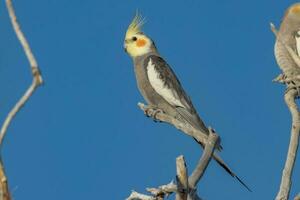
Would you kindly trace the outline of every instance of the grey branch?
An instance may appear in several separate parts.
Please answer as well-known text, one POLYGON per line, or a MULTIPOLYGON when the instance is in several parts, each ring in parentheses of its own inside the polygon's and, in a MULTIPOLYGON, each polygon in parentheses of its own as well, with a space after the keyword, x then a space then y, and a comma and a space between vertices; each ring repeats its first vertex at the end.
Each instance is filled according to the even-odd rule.
POLYGON ((6 0, 6 3, 12 25, 17 36, 21 44, 28 59, 30 65, 33 78, 32 84, 29 87, 25 93, 15 105, 9 113, 6 118, 0 131, 0 146, 2 146, 5 135, 10 124, 12 120, 18 112, 25 104, 30 97, 38 86, 40 86, 43 82, 38 66, 37 62, 24 35, 21 30, 20 26, 17 20, 17 18, 15 14, 11 0, 6 0))
POLYGON ((291 89, 286 92, 285 97, 285 101, 291 113, 292 117, 292 122, 291 135, 289 147, 286 161, 282 175, 280 187, 279 191, 276 197, 276 200, 288 200, 289 198, 290 190, 292 182, 291 179, 294 166, 296 158, 298 146, 299 137, 300 125, 300 114, 296 103, 295 100, 299 92, 295 89, 291 89))
POLYGON ((162 200, 163 198, 168 196, 173 193, 177 191, 177 185, 173 182, 168 183, 170 184, 160 186, 157 188, 147 188, 147 191, 153 196, 147 195, 146 195, 139 193, 135 191, 132 191, 132 192, 128 198, 125 200, 162 200))
MULTIPOLYGON (((297 153, 299 139, 300 123, 300 114, 297 105, 295 101, 298 95, 298 89, 294 87, 290 87, 287 83, 287 90, 284 97, 286 104, 290 111, 292 116, 292 122, 291 135, 290 142, 285 165, 282 174, 281 182, 279 190, 275 200, 289 200, 290 189, 292 184, 291 176, 292 177, 293 170, 297 153)), ((296 64, 300 67, 300 59, 297 55, 292 49, 292 48, 285 44, 278 35, 275 26, 271 23, 271 29, 275 35, 278 41, 282 43, 285 47, 296 64)), ((279 80, 283 78, 280 75, 277 79, 279 80)))
MULTIPOLYGON (((134 191, 131 194, 126 200, 162 200, 169 195, 176 192, 176 200, 200 200, 202 199, 198 196, 196 186, 199 181, 203 175, 210 161, 214 151, 219 142, 219 136, 209 127, 209 135, 207 139, 207 142, 205 146, 204 151, 197 165, 192 174, 188 178, 188 175, 185 161, 183 155, 179 156, 176 160, 177 176, 177 186, 172 182, 166 185, 162 186, 158 188, 148 188, 147 191, 151 193, 153 196, 145 195, 141 194, 134 191)), ((159 112, 160 116, 155 117, 159 119, 164 119, 168 118, 169 121, 173 121, 170 116, 160 113, 159 112)), ((143 104, 141 108, 147 108, 143 104)))
MULTIPOLYGON (((191 126, 187 126, 187 124, 180 121, 175 118, 164 113, 158 112, 155 117, 159 120, 163 122, 168 123, 174 126, 178 129, 182 131, 184 133, 195 138, 198 141, 203 144, 206 144, 207 142, 207 135, 196 129, 191 126)), ((138 105, 144 112, 147 110, 148 106, 147 106, 142 103, 138 103, 138 105)))
POLYGON ((213 131, 210 127, 209 129, 210 133, 208 139, 208 141, 206 145, 203 153, 200 160, 199 160, 198 164, 193 172, 189 178, 188 183, 189 181, 189 187, 191 188, 195 188, 197 184, 203 175, 211 159, 214 152, 215 147, 218 145, 219 141, 219 136, 215 133, 213 131))
POLYGON ((188 183, 188 174, 186 166, 186 163, 184 158, 182 155, 176 158, 176 165, 177 177, 176 175, 177 183, 177 187, 176 200, 187 200, 188 194, 189 193, 188 188, 189 190, 188 183))
POLYGON ((147 191, 151 193, 154 196, 168 196, 173 193, 177 191, 177 186, 173 181, 169 183, 170 184, 160 186, 157 188, 147 188, 147 191))
POLYGON ((151 196, 142 194, 135 191, 132 191, 132 192, 128 198, 125 200, 159 200, 155 197, 151 196))
MULTIPOLYGON (((16 115, 21 109, 32 95, 38 86, 40 86, 43 82, 38 66, 37 62, 24 35, 22 32, 15 13, 11 0, 6 0, 6 4, 13 28, 19 40, 21 45, 23 48, 30 65, 31 71, 33 78, 33 80, 31 84, 24 94, 11 110, 5 119, 0 131, 0 147, 2 147, 3 143, 7 130, 13 119, 16 115)), ((0 196, 1 200, 9 200, 11 199, 8 187, 7 180, 4 169, 3 164, 1 159, 0 161, 0 186, 1 194, 0 196)))

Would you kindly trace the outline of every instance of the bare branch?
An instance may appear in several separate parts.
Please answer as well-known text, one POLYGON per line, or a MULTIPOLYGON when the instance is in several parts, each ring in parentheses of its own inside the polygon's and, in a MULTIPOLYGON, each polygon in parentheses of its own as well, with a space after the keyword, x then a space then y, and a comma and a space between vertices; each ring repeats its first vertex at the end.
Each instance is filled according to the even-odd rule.
POLYGON ((175 192, 177 192, 177 188, 176 183, 175 185, 173 181, 168 184, 160 186, 157 188, 147 188, 147 191, 151 193, 152 195, 153 196, 147 195, 142 194, 140 193, 135 192, 137 191, 132 191, 132 192, 128 198, 125 200, 163 200, 165 196, 166 197, 175 192))
POLYGON ((188 196, 188 200, 203 200, 198 196, 197 191, 196 189, 191 189, 190 187, 189 195, 188 196))
MULTIPOLYGON (((13 119, 16 115, 21 109, 32 95, 38 86, 40 86, 43 82, 36 60, 24 35, 21 30, 20 26, 17 20, 11 0, 6 0, 6 4, 13 28, 23 48, 30 65, 31 71, 33 77, 33 81, 25 93, 15 105, 8 114, 1 128, 0 133, 0 147, 2 147, 3 143, 7 130, 13 119)), ((7 181, 5 174, 4 168, 1 159, 0 164, 0 183, 1 195, 0 193, 1 200, 10 200, 11 198, 9 192, 7 181)))
MULTIPOLYGON (((298 89, 294 87, 294 88, 287 84, 287 90, 284 97, 287 105, 291 113, 292 117, 292 122, 291 135, 289 147, 286 161, 285 166, 283 170, 282 175, 280 187, 277 195, 275 200, 286 200, 289 198, 290 190, 292 182, 291 179, 294 165, 297 153, 299 139, 300 123, 300 114, 297 105, 295 101, 298 95, 298 89)), ((279 36, 274 24, 271 23, 271 30, 276 35, 277 41, 282 43, 296 64, 300 67, 300 59, 298 55, 294 52, 292 48, 284 43, 279 36)), ((276 81, 286 83, 284 79, 283 75, 279 75, 275 80, 276 81)), ((295 79, 295 77, 292 78, 295 79)))
MULTIPOLYGON (((163 113, 157 113, 156 116, 157 119, 163 122, 169 123, 170 124, 174 126, 181 131, 186 134, 193 137, 202 144, 205 145, 208 137, 207 135, 196 129, 191 126, 189 126, 186 124, 178 120, 171 116, 167 115, 163 113)), ((138 103, 138 106, 145 112, 148 108, 148 106, 147 106, 142 103, 138 103)))
POLYGON ((177 185, 175 185, 173 181, 169 183, 170 184, 160 186, 157 188, 147 188, 147 191, 151 193, 152 195, 156 197, 157 196, 167 196, 177 191, 177 185))
MULTIPOLYGON (((196 129, 189 125, 173 117, 162 112, 157 112, 154 118, 163 122, 169 123, 186 134, 194 138, 201 142, 205 148, 203 153, 195 169, 190 177, 188 179, 186 164, 183 156, 179 156, 176 160, 177 172, 177 187, 173 187, 172 192, 176 192, 176 200, 201 200, 201 198, 197 195, 197 191, 196 186, 199 181, 203 175, 213 155, 214 149, 219 146, 220 139, 218 135, 209 127, 209 136, 196 129)), ((145 113, 150 107, 145 105, 141 103, 138 103, 138 105, 145 113)), ((156 197, 158 197, 155 195, 159 194, 160 190, 152 189, 153 192, 149 191, 156 197)), ((164 197, 166 193, 163 193, 162 197, 164 197)))
POLYGON ((2 146, 5 135, 10 124, 12 120, 18 112, 24 105, 33 93, 37 87, 41 85, 43 82, 38 66, 36 60, 24 35, 21 30, 20 25, 18 24, 11 0, 6 0, 6 3, 12 25, 19 40, 21 44, 28 59, 33 77, 33 79, 32 83, 20 100, 19 100, 7 116, 0 131, 0 146, 2 146))
POLYGON ((188 178, 186 165, 184 157, 182 155, 176 158, 176 159, 177 177, 176 175, 177 181, 177 187, 176 200, 187 200, 188 194, 189 193, 188 188, 188 178))
POLYGON ((12 25, 17 36, 21 44, 29 62, 31 68, 32 74, 35 79, 37 79, 37 85, 43 84, 42 83, 43 81, 39 70, 38 65, 33 53, 32 52, 30 46, 25 37, 17 20, 17 18, 11 0, 6 0, 6 3, 9 14, 11 21, 12 25))
POLYGON ((128 198, 125 200, 159 200, 155 197, 154 197, 138 193, 134 191, 132 191, 132 192, 128 198))
POLYGON ((279 191, 276 197, 276 200, 286 200, 289 198, 290 190, 292 182, 291 179, 297 153, 299 139, 300 123, 300 114, 296 103, 295 100, 299 92, 295 89, 291 89, 286 92, 285 97, 285 101, 291 113, 292 117, 292 122, 291 135, 289 147, 287 155, 287 157, 284 169, 282 173, 282 177, 279 191))
POLYGON ((191 188, 194 189, 199 181, 203 175, 211 159, 215 148, 219 141, 219 136, 215 133, 213 131, 210 127, 209 129, 210 133, 209 135, 207 144, 205 146, 204 151, 195 169, 191 175, 188 180, 190 189, 191 188))

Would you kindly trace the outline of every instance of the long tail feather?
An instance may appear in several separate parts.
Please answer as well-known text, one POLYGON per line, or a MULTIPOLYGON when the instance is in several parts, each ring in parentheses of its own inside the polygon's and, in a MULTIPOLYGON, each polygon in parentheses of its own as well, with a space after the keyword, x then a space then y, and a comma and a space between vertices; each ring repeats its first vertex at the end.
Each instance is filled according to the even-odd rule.
MULTIPOLYGON (((237 176, 227 165, 222 159, 220 156, 218 156, 214 151, 213 158, 227 173, 228 173, 233 177, 237 179, 248 191, 252 192, 252 190, 237 176)), ((199 143, 204 149, 204 145, 199 142, 194 138, 197 143, 199 143)))
POLYGON ((215 152, 213 155, 214 160, 225 170, 233 177, 237 179, 248 191, 252 192, 252 190, 237 176, 226 164, 222 159, 223 158, 219 157, 215 152))

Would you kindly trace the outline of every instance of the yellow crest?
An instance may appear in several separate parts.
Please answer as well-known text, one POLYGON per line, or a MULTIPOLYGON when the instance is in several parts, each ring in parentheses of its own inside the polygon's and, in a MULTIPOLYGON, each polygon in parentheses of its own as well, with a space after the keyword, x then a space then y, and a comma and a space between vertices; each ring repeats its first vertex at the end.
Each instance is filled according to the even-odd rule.
POLYGON ((143 32, 141 30, 141 29, 143 25, 145 22, 145 18, 144 18, 137 12, 134 18, 128 28, 126 34, 126 38, 128 38, 135 34, 143 32))

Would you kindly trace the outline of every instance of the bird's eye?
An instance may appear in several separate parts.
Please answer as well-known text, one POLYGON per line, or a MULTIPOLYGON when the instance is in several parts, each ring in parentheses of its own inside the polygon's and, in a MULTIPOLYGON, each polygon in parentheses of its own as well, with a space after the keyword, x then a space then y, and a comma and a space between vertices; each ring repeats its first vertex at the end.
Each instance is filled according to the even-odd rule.
POLYGON ((133 38, 132 36, 132 40, 135 41, 137 40, 137 37, 134 36, 133 38))

